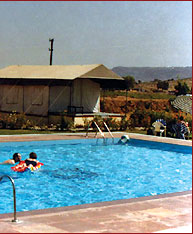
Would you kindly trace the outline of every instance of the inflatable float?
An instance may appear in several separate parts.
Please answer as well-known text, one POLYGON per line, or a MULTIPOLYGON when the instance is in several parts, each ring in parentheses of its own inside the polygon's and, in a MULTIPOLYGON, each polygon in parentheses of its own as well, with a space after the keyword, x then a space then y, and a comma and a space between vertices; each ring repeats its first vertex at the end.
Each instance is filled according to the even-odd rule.
POLYGON ((26 161, 20 161, 20 163, 15 166, 11 167, 12 170, 16 172, 23 172, 27 170, 30 170, 32 172, 37 170, 43 165, 44 165, 43 163, 39 162, 38 162, 36 166, 32 166, 31 164, 27 166, 25 162, 26 161))
POLYGON ((131 142, 130 141, 129 135, 125 135, 121 136, 121 137, 118 142, 117 144, 122 145, 127 145, 131 142))

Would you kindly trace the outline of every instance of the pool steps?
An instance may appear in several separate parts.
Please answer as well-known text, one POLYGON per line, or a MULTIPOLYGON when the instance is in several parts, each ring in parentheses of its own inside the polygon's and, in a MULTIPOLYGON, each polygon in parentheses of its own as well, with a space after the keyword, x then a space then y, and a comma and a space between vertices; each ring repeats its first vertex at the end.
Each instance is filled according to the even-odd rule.
MULTIPOLYGON (((86 133, 86 137, 88 137, 88 133, 90 125, 93 123, 94 123, 98 130, 98 132, 96 130, 95 139, 97 137, 97 133, 99 132, 101 135, 104 141, 104 143, 106 143, 105 136, 103 132, 96 122, 97 121, 92 121, 92 122, 88 124, 87 132, 86 133)), ((105 127, 110 135, 112 139, 112 143, 114 144, 114 137, 108 126, 104 120, 103 123, 105 127)), ((98 142, 98 139, 97 140, 98 142)))

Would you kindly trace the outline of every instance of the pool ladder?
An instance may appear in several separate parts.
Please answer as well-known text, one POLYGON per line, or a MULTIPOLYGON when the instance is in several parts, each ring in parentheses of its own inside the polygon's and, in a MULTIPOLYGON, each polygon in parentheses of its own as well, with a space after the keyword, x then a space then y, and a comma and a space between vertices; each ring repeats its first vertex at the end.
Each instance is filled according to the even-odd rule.
POLYGON ((16 215, 16 197, 15 186, 14 181, 11 177, 7 175, 4 175, 0 177, 0 181, 4 178, 2 177, 6 177, 11 181, 13 189, 13 194, 14 208, 14 220, 13 218, 12 222, 18 222, 16 215))
MULTIPOLYGON (((103 143, 105 144, 107 142, 105 136, 103 132, 95 121, 93 121, 93 122, 97 128, 98 130, 98 132, 96 130, 95 139, 97 137, 97 133, 99 132, 101 135, 103 139, 103 143)), ((103 123, 110 135, 112 139, 113 144, 114 142, 114 137, 106 123, 103 121, 103 123)), ((88 137, 88 133, 89 127, 91 124, 89 124, 88 127, 87 134, 86 132, 86 137, 88 137)), ((98 137, 97 140, 98 142, 98 137)))

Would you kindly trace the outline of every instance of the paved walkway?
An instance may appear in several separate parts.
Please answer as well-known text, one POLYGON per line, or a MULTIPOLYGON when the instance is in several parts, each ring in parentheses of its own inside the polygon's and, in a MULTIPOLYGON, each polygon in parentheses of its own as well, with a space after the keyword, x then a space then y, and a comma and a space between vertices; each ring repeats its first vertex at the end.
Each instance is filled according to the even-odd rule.
MULTIPOLYGON (((15 223, 11 222, 13 218, 13 214, 0 214, 0 233, 83 233, 152 233, 156 232, 163 233, 192 233, 192 191, 185 191, 187 192, 169 194, 147 197, 123 200, 108 202, 104 202, 86 205, 73 206, 48 209, 23 212, 18 212, 17 215, 19 222, 15 223)), ((56 135, 48 135, 0 136, 0 142, 14 141, 47 140, 75 139, 80 138, 85 138, 85 135, 79 134, 68 135, 64 134, 58 134, 56 135)), ((158 141, 172 143, 170 144, 192 145, 192 141, 179 140, 162 137, 156 137, 137 134, 130 134, 130 138, 158 141)), ((116 133, 117 137, 123 135, 120 133, 116 133)))
POLYGON ((8 214, 0 215, 0 232, 3 233, 77 233, 151 233, 156 232, 179 233, 192 233, 192 229, 191 225, 192 219, 192 196, 191 192, 186 192, 182 193, 178 193, 166 195, 141 198, 99 203, 87 205, 83 205, 57 208, 36 211, 24 212, 18 212, 17 217, 20 222, 16 223, 12 223, 13 215, 8 214))

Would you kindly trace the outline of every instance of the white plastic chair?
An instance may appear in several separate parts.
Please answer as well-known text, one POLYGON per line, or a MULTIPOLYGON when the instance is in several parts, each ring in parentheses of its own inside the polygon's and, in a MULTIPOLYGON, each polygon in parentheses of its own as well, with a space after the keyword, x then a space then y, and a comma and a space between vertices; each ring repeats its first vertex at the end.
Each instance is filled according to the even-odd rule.
POLYGON ((165 137, 166 135, 166 126, 164 125, 160 122, 155 122, 151 125, 154 127, 153 133, 154 131, 154 135, 158 135, 158 132, 160 136, 163 136, 163 132, 165 137))

